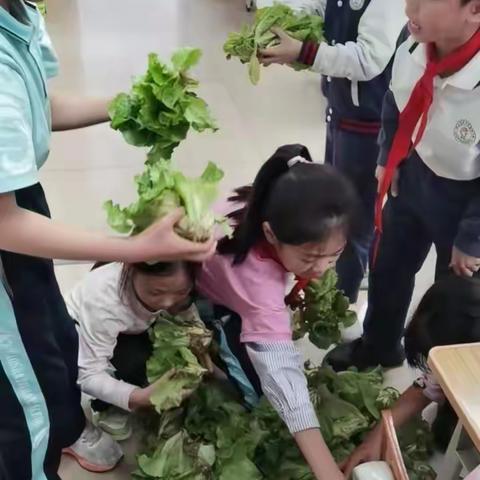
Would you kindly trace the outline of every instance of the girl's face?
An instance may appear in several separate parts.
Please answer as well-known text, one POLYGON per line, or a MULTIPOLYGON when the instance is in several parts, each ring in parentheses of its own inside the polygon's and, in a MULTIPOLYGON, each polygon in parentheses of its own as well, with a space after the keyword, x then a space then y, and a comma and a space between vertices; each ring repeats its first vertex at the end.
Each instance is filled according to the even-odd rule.
POLYGON ((302 278, 311 279, 320 277, 328 270, 335 266, 338 259, 345 248, 346 244, 345 234, 339 230, 334 231, 326 241, 322 242, 314 242, 303 244, 298 246, 281 243, 277 240, 267 221, 264 225, 264 232, 268 242, 273 245, 282 264, 288 271, 302 278))
POLYGON ((451 45, 455 47, 459 46, 467 40, 473 34, 472 25, 476 21, 478 22, 480 3, 478 0, 474 0, 466 5, 462 5, 460 0, 406 0, 406 14, 409 20, 408 27, 410 32, 416 41, 423 43, 435 43, 439 46, 447 45, 451 45))
POLYGON ((148 274, 136 271, 133 275, 133 285, 135 293, 139 301, 149 310, 153 312, 161 311, 166 311, 173 315, 178 314, 190 306, 191 302, 190 294, 193 288, 193 282, 189 273, 186 269, 182 268, 170 275, 164 276, 148 274))

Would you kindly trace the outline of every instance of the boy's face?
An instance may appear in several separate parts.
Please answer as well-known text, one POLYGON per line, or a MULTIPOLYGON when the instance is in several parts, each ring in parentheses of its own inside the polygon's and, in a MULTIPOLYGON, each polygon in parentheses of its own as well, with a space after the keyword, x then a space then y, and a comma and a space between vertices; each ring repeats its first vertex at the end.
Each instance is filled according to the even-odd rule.
POLYGON ((477 23, 477 29, 480 21, 480 0, 473 0, 463 6, 461 0, 406 0, 406 13, 409 19, 409 28, 410 32, 416 41, 424 43, 441 43, 456 42, 464 36, 466 30, 470 30, 472 25, 477 23))

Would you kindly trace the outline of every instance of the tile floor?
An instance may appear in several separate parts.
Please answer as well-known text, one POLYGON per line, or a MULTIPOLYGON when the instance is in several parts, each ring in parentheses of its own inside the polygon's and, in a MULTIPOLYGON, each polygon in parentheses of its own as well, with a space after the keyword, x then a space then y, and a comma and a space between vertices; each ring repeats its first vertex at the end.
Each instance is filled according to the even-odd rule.
MULTIPOLYGON (((222 50, 222 45, 229 31, 238 29, 249 17, 243 0, 47 0, 47 23, 61 61, 61 75, 52 82, 52 90, 81 95, 113 95, 128 88, 132 77, 144 71, 148 52, 157 52, 164 58, 179 46, 195 46, 203 49, 204 55, 196 74, 201 84, 201 94, 209 103, 222 129, 216 134, 191 135, 178 150, 175 157, 179 167, 197 174, 210 159, 218 163, 226 170, 224 191, 251 181, 261 163, 281 144, 295 142, 307 144, 316 159, 322 162, 324 143, 323 111, 325 104, 320 92, 319 79, 316 75, 275 66, 263 70, 261 84, 256 87, 250 85, 245 67, 234 61, 226 62, 222 50)), ((121 137, 106 126, 99 126, 81 131, 55 134, 50 158, 42 173, 42 180, 47 191, 53 214, 57 220, 107 232, 102 203, 111 198, 118 202, 129 202, 133 194, 132 176, 142 168, 143 153, 125 144, 121 137)), ((89 479, 117 480, 130 478, 134 445, 126 444, 127 460, 112 473, 100 475, 87 474, 68 458, 62 462, 61 475, 64 480, 89 479)), ((62 290, 66 291, 89 270, 89 264, 72 265, 58 264, 57 269, 62 290)), ((411 373, 403 368, 389 372, 387 382, 403 389, 411 380, 411 373)), ((433 259, 429 259, 419 277, 416 299, 426 289, 432 277, 433 259)), ((306 357, 318 358, 319 352, 305 344, 304 349, 306 357)), ((364 297, 357 308, 362 311, 364 297)))

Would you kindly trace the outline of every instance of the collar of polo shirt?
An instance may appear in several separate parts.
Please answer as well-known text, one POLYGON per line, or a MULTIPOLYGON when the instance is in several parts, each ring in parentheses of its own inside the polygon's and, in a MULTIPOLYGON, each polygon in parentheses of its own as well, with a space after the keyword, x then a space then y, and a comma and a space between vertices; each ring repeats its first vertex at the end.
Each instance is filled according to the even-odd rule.
MULTIPOLYGON (((464 90, 472 90, 479 85, 480 73, 480 51, 473 58, 463 69, 448 77, 435 79, 435 85, 443 89, 448 86, 452 86, 464 90)), ((427 63, 427 45, 422 43, 418 44, 412 39, 410 39, 411 44, 410 53, 415 62, 425 68, 427 63)))
MULTIPOLYGON (((16 19, 11 15, 2 7, 0 7, 0 28, 18 39, 19 39, 27 44, 30 44, 38 27, 35 23, 26 24, 21 22, 16 19)), ((25 6, 26 9, 31 8, 37 8, 26 1, 25 6)), ((30 22, 35 22, 35 18, 33 15, 29 15, 30 22)))

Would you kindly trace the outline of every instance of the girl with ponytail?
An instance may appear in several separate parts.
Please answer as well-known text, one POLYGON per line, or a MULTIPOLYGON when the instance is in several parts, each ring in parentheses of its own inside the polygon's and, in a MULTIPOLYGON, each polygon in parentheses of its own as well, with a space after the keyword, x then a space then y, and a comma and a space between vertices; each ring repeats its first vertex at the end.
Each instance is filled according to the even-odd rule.
POLYGON ((220 358, 227 373, 240 389, 246 402, 252 405, 262 393, 266 396, 285 422, 317 479, 334 480, 343 478, 322 438, 317 418, 309 397, 302 358, 293 343, 289 312, 286 303, 285 294, 291 273, 297 277, 296 293, 312 279, 322 276, 328 269, 333 268, 344 248, 352 225, 356 201, 351 185, 331 167, 314 163, 307 148, 301 145, 288 145, 279 148, 260 170, 252 186, 237 189, 230 201, 229 216, 235 227, 232 238, 223 238, 219 243, 217 253, 205 262, 197 278, 199 292, 214 304, 213 321, 220 349, 220 358))

